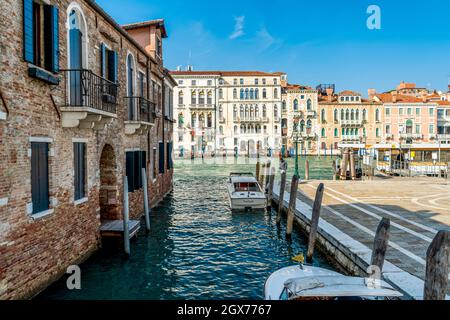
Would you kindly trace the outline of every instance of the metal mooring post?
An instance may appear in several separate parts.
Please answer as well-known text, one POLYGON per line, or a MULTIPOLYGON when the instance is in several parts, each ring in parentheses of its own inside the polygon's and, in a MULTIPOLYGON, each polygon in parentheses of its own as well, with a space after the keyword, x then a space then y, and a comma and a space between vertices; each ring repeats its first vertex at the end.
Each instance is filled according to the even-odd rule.
POLYGON ((145 216, 146 228, 147 232, 150 232, 151 225, 150 224, 150 211, 149 206, 148 187, 148 183, 147 179, 146 170, 145 168, 142 168, 142 179, 144 187, 144 208, 145 216))
POLYGON ((129 225, 129 209, 128 188, 128 183, 127 176, 125 176, 124 179, 124 198, 123 219, 123 226, 124 230, 123 235, 124 239, 124 250, 126 255, 130 257, 130 246, 129 225))

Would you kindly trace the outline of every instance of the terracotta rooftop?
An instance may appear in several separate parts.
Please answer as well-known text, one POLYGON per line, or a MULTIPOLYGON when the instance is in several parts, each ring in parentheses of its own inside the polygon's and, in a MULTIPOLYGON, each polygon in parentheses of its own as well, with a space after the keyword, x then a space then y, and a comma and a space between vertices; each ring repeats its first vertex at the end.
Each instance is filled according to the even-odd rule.
POLYGON ((361 94, 350 90, 345 90, 341 92, 337 95, 344 96, 361 96, 361 94))
POLYGON ((147 27, 154 26, 161 29, 161 34, 163 38, 167 38, 167 33, 163 19, 154 19, 156 20, 151 20, 140 22, 128 24, 122 26, 123 29, 128 30, 147 27))
MULTIPOLYGON (((399 94, 397 94, 396 98, 396 102, 399 103, 419 103, 423 102, 423 99, 411 96, 399 94)), ((392 103, 393 101, 393 97, 392 93, 380 93, 382 94, 377 94, 374 96, 384 103, 392 103)))
POLYGON ((294 84, 287 84, 285 87, 286 90, 314 90, 311 87, 302 85, 294 84))
POLYGON ((171 71, 170 73, 173 75, 209 75, 230 76, 277 76, 282 75, 285 73, 277 72, 271 73, 267 72, 257 71, 171 71))
POLYGON ((442 106, 446 106, 450 107, 450 101, 446 101, 441 100, 437 101, 433 101, 436 103, 442 106))

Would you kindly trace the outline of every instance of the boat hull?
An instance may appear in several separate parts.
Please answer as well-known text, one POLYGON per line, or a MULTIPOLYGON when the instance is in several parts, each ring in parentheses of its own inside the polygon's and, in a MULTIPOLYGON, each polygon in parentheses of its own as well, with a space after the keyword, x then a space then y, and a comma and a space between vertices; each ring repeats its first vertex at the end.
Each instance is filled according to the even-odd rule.
POLYGON ((236 211, 253 210, 264 210, 267 206, 265 198, 234 198, 230 197, 230 205, 231 209, 236 211))

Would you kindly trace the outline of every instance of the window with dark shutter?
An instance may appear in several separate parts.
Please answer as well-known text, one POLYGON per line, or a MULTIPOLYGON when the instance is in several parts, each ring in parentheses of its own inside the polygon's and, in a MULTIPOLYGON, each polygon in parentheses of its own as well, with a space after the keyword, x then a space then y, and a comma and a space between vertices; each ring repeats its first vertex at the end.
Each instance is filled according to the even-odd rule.
POLYGON ((172 157, 172 142, 168 142, 167 145, 167 167, 169 170, 173 168, 172 157))
POLYGON ((118 81, 117 71, 118 65, 118 55, 116 51, 107 50, 107 54, 108 64, 108 70, 107 68, 108 74, 107 79, 115 83, 118 81))
POLYGON ((24 0, 23 3, 23 44, 24 60, 30 63, 34 63, 34 31, 33 4, 33 0, 24 0))
POLYGON ((31 188, 32 194, 33 214, 45 211, 49 209, 49 189, 48 166, 48 156, 49 144, 42 142, 31 142, 31 188))
POLYGON ((59 72, 59 11, 57 7, 51 5, 43 4, 30 0, 23 0, 23 44, 24 60, 32 64, 43 68, 54 73, 59 72))
POLYGON ((129 192, 133 192, 142 188, 143 187, 142 172, 142 168, 146 167, 146 151, 131 151, 126 153, 126 173, 128 180, 128 188, 129 192))
POLYGON ((164 173, 165 171, 165 159, 164 144, 165 143, 161 142, 159 144, 159 173, 164 173))
POLYGON ((74 143, 74 201, 82 199, 86 197, 86 143, 74 143))

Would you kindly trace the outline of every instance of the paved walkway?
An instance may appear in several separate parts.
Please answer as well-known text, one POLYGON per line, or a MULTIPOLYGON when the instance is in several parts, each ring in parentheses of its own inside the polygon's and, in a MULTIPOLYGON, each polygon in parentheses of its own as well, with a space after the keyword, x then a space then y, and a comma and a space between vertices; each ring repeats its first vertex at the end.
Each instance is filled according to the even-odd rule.
MULTIPOLYGON (((298 199, 312 207, 316 189, 320 182, 324 182, 325 188, 321 218, 369 248, 372 248, 375 232, 382 217, 386 217, 391 220, 390 241, 386 257, 389 262, 409 273, 421 279, 425 277, 426 251, 438 230, 450 230, 450 181, 434 178, 394 178, 390 179, 367 181, 314 181, 299 184, 298 199)), ((287 184, 288 189, 291 184, 287 184)))

